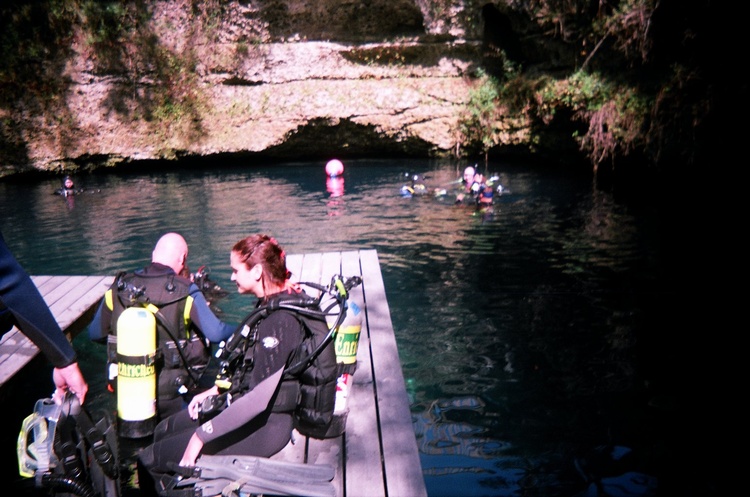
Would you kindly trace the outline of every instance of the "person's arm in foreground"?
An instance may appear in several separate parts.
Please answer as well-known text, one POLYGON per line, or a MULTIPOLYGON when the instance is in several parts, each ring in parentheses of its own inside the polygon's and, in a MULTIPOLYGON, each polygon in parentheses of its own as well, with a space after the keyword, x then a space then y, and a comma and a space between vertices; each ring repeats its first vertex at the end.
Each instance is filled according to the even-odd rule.
POLYGON ((16 325, 40 350, 53 366, 53 381, 57 389, 53 396, 57 402, 61 401, 65 392, 69 390, 76 394, 82 405, 89 388, 78 366, 75 350, 60 328, 46 303, 31 278, 13 256, 0 232, 0 302, 13 316, 16 325))

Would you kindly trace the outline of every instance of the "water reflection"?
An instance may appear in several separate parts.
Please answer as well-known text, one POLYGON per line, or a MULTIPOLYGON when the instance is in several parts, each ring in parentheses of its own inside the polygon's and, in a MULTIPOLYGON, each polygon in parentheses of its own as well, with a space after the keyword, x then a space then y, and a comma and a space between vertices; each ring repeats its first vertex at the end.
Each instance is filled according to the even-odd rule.
POLYGON ((326 180, 326 191, 331 194, 327 204, 329 216, 337 216, 343 214, 344 204, 344 199, 342 198, 344 195, 344 178, 341 176, 329 176, 326 180))
MULTIPOLYGON (((473 206, 455 205, 450 195, 400 195, 405 173, 420 175, 429 191, 454 186, 465 165, 430 161, 365 160, 348 162, 340 181, 330 181, 320 164, 298 163, 269 167, 232 167, 147 174, 109 174, 78 178, 81 185, 101 192, 76 198, 75 209, 69 209, 52 193, 59 183, 55 179, 28 184, 0 182, 0 206, 3 234, 21 262, 33 274, 110 274, 143 266, 149 259, 153 244, 164 231, 180 231, 190 244, 190 267, 207 266, 218 285, 230 289, 229 249, 238 239, 257 231, 272 233, 290 254, 376 248, 380 260, 430 496, 479 495, 584 495, 590 484, 574 464, 598 446, 627 447, 639 455, 665 443, 671 391, 651 391, 666 376, 679 374, 663 352, 669 336, 666 328, 654 325, 665 300, 672 299, 663 276, 656 219, 647 205, 636 210, 592 186, 590 178, 508 164, 490 164, 486 173, 499 176, 505 193, 496 197, 492 212, 477 212, 473 206)), ((101 354, 81 337, 75 342, 95 388, 103 374, 101 354)), ((219 303, 225 320, 236 323, 246 314, 248 303, 232 293, 219 303)), ((638 471, 641 475, 659 475, 659 464, 638 471)))
POLYGON ((459 454, 475 458, 489 458, 499 455, 509 448, 510 444, 492 440, 482 436, 483 431, 480 425, 492 423, 492 417, 486 416, 485 404, 479 397, 471 396, 436 400, 431 403, 429 408, 413 417, 418 446, 421 452, 428 455, 452 455, 459 454))

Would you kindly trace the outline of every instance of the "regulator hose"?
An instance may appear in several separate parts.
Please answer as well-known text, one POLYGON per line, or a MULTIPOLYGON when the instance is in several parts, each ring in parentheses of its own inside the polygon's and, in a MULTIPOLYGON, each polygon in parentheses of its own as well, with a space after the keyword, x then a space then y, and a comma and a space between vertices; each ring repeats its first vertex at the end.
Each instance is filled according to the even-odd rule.
POLYGON ((50 489, 70 492, 79 497, 98 497, 96 492, 91 487, 85 483, 68 477, 55 475, 47 473, 42 476, 42 487, 50 489))

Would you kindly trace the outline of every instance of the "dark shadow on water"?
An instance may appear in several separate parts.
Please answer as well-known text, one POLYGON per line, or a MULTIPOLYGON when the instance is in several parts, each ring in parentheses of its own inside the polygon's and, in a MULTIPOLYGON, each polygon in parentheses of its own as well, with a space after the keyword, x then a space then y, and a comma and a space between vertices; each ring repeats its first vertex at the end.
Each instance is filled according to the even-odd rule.
MULTIPOLYGON (((111 274, 143 265, 160 233, 168 228, 183 231, 190 244, 190 267, 210 266, 212 279, 231 294, 218 303, 226 320, 236 323, 253 303, 236 295, 229 279, 228 249, 250 231, 271 231, 292 254, 371 248, 378 251, 429 497, 521 495, 528 497, 578 497, 627 484, 639 497, 654 496, 650 477, 658 478, 657 497, 714 497, 725 472, 728 411, 719 391, 726 381, 720 373, 736 324, 727 323, 726 286, 703 284, 699 274, 713 274, 718 250, 699 257, 692 248, 703 236, 680 194, 649 187, 648 195, 625 195, 602 188, 589 176, 519 164, 491 163, 487 174, 497 173, 509 193, 498 197, 489 216, 428 194, 403 198, 404 172, 420 175, 430 190, 454 187, 464 165, 384 159, 346 162, 340 189, 329 185, 321 163, 214 167, 156 173, 98 175, 78 179, 103 193, 78 198, 72 211, 50 193, 60 182, 0 184, 0 209, 6 216, 2 232, 31 274, 111 274), (179 203, 179 209, 164 209, 165 198, 179 203)), ((35 400, 52 392, 49 368, 24 381, 4 411, 3 454, 15 461, 15 440, 23 417, 31 412, 35 400)), ((92 391, 103 391, 104 349, 83 336, 74 341, 92 391)), ((6 481, 19 481, 16 468, 6 465, 6 481)))

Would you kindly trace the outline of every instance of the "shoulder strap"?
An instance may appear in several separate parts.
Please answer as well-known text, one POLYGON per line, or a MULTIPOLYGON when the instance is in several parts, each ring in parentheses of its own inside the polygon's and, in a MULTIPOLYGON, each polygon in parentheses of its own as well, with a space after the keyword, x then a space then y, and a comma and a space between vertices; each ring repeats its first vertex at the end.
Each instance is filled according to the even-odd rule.
MULTIPOLYGON (((327 332, 322 341, 313 349, 309 355, 302 357, 294 364, 285 369, 283 376, 285 378, 296 376, 310 366, 325 348, 334 338, 339 327, 335 324, 329 328, 324 318, 321 323, 327 328, 327 332)), ((316 319, 304 313, 299 312, 294 314, 305 330, 306 336, 305 340, 312 340, 316 335, 312 322, 316 319)))
POLYGON ((79 427, 85 438, 89 444, 97 462, 102 469, 105 475, 114 480, 119 477, 119 470, 116 455, 109 445, 103 433, 94 424, 88 412, 84 407, 80 407, 80 411, 75 417, 79 427))
MULTIPOLYGON (((141 304, 150 303, 161 308, 185 299, 190 296, 189 289, 189 284, 185 287, 185 291, 180 293, 172 299, 161 302, 152 302, 145 294, 146 290, 146 286, 137 287, 130 281, 138 275, 134 273, 119 272, 117 276, 114 285, 117 291, 117 297, 121 305, 125 308, 141 304)), ((175 275, 170 275, 170 280, 168 285, 176 288, 175 281, 175 275)), ((177 281, 179 285, 184 285, 185 283, 177 281)))
POLYGON ((309 326, 303 319, 318 319, 326 323, 326 318, 333 307, 338 306, 340 311, 335 322, 330 328, 324 340, 308 355, 289 367, 283 373, 285 378, 298 374, 305 370, 333 339, 337 330, 346 316, 346 303, 350 289, 362 283, 362 278, 355 276, 344 281, 342 276, 337 275, 332 278, 331 284, 327 287, 312 283, 303 282, 299 285, 306 285, 319 291, 320 295, 316 298, 311 297, 299 299, 278 299, 256 308, 241 322, 237 329, 216 354, 220 367, 220 375, 224 377, 234 373, 238 364, 238 359, 244 356, 252 330, 257 322, 275 310, 282 309, 293 311, 296 317, 302 321, 307 331, 313 333, 309 326), (334 300, 325 310, 320 309, 321 299, 326 295, 331 296, 334 300))
MULTIPOLYGON (((185 299, 186 303, 182 317, 185 321, 185 325, 187 336, 184 338, 189 339, 189 331, 188 327, 193 299, 188 290, 184 295, 179 295, 170 301, 164 302, 158 304, 150 302, 145 295, 145 287, 137 287, 125 279, 133 273, 120 272, 117 276, 114 285, 117 290, 117 298, 120 305, 123 309, 130 307, 139 306, 144 308, 153 314, 158 323, 165 331, 174 344, 187 373, 190 375, 192 380, 197 383, 200 379, 195 377, 187 359, 185 356, 184 347, 180 345, 180 340, 179 333, 169 321, 161 312, 161 308, 179 301, 185 299)), ((173 277, 170 284, 174 284, 174 279, 173 277)))

